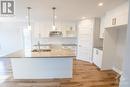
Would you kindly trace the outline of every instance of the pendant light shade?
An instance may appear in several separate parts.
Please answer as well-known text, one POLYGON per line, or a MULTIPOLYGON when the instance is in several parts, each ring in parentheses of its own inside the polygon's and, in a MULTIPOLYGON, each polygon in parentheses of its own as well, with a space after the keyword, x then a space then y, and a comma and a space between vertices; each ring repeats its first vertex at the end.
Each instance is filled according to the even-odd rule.
POLYGON ((52 28, 55 32, 56 29, 55 18, 55 13, 56 7, 52 7, 53 13, 53 24, 52 28))
POLYGON ((27 22, 27 26, 28 30, 31 30, 31 22, 30 11, 32 8, 31 7, 27 7, 27 19, 28 17, 27 22))
POLYGON ((50 31, 49 36, 52 37, 62 37, 63 36, 61 31, 58 31, 56 25, 56 7, 52 7, 53 12, 53 16, 52 23, 52 25, 53 23, 52 28, 54 30, 50 31))

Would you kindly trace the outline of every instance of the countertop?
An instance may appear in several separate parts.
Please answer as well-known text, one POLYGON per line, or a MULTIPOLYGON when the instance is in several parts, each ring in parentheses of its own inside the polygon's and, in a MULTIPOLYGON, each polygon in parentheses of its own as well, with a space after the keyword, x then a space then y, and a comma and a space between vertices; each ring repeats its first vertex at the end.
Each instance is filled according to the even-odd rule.
POLYGON ((51 51, 45 52, 32 52, 32 51, 28 49, 29 50, 20 50, 13 53, 9 54, 3 57, 6 58, 69 58, 76 57, 75 54, 75 52, 73 50, 69 49, 51 49, 51 51))
POLYGON ((94 47, 99 50, 103 50, 103 47, 94 47))
MULTIPOLYGON (((68 46, 77 46, 77 44, 59 44, 57 45, 68 46)), ((40 46, 50 46, 54 44, 52 44, 40 44, 40 46)), ((39 45, 35 45, 33 46, 37 46, 39 45)))

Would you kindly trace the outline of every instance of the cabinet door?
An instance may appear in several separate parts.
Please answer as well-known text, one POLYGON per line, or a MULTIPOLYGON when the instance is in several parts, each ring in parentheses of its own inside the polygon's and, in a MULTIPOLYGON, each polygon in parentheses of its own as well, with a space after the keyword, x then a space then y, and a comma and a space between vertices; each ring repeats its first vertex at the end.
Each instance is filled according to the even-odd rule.
POLYGON ((93 36, 92 38, 93 34, 93 21, 91 20, 87 20, 83 21, 79 26, 78 35, 78 54, 77 58, 81 60, 88 61, 90 62, 92 57, 92 46, 93 36))
POLYGON ((121 25, 128 24, 128 3, 129 2, 125 3, 124 4, 119 6, 116 8, 111 10, 106 13, 106 20, 105 18, 106 23, 105 28, 117 26, 121 25))
POLYGON ((123 25, 128 24, 128 12, 127 11, 123 11, 123 13, 119 14, 117 17, 117 25, 123 25))
POLYGON ((102 65, 102 61, 103 51, 102 50, 98 50, 98 61, 97 65, 100 69, 102 65))
POLYGON ((34 31, 33 32, 34 38, 38 38, 41 37, 39 38, 49 37, 49 32, 51 28, 51 27, 49 24, 45 23, 35 23, 34 27, 34 31))
POLYGON ((45 24, 41 23, 40 26, 40 34, 41 38, 48 37, 49 37, 49 32, 51 28, 52 27, 48 24, 44 23, 45 24))
POLYGON ((102 64, 102 59, 103 51, 98 49, 94 48, 93 57, 93 63, 100 68, 101 68, 102 64))
POLYGON ((40 30, 39 23, 35 23, 34 25, 33 36, 35 38, 39 38, 39 34, 40 30))
POLYGON ((94 48, 93 53, 93 62, 96 66, 97 65, 97 61, 98 57, 97 54, 97 50, 98 49, 94 48))

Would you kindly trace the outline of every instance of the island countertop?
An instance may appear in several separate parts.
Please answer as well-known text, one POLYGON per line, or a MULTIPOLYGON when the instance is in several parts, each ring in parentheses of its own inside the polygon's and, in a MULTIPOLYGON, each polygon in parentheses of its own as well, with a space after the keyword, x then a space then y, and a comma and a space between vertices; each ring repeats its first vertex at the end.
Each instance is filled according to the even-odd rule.
POLYGON ((32 50, 28 50, 30 49, 26 50, 20 50, 12 53, 5 56, 3 57, 6 58, 67 58, 76 57, 75 54, 75 52, 73 50, 69 49, 51 49, 51 51, 45 52, 40 51, 42 52, 32 52, 32 50))

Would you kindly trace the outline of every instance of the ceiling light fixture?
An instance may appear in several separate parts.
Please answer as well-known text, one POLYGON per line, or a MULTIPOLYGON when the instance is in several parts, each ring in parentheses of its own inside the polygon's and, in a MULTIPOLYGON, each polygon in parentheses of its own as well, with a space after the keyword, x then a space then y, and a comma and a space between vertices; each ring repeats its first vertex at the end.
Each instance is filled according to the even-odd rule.
POLYGON ((55 23, 56 17, 55 13, 56 7, 54 7, 52 8, 53 12, 53 27, 52 25, 53 30, 56 30, 56 24, 55 23))
POLYGON ((99 6, 103 6, 104 3, 101 2, 97 5, 99 6))
POLYGON ((80 18, 83 20, 87 18, 84 16, 80 18))
POLYGON ((31 20, 29 19, 31 19, 30 15, 30 11, 32 8, 31 7, 27 7, 27 15, 28 21, 27 19, 28 24, 27 27, 28 25, 28 30, 31 30, 31 20))
POLYGON ((57 30, 56 24, 56 20, 57 16, 54 14, 56 14, 55 10, 56 12, 56 7, 52 7, 53 12, 53 16, 52 25, 53 23, 52 28, 54 30, 50 31, 49 36, 52 37, 62 37, 63 36, 62 31, 57 30))

